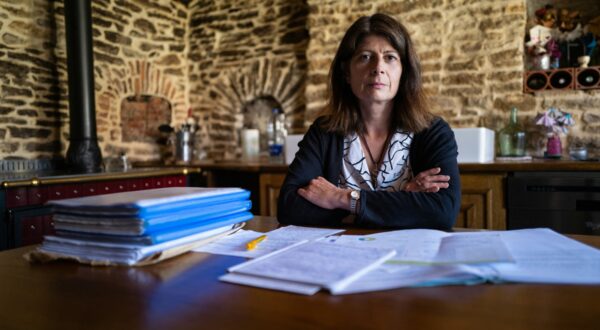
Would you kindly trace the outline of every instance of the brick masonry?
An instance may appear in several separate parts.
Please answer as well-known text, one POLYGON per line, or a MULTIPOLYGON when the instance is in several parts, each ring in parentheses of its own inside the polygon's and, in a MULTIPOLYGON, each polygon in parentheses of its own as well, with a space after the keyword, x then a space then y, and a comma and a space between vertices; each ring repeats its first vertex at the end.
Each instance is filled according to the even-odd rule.
POLYGON ((241 153, 239 133, 244 123, 243 109, 257 97, 271 97, 280 103, 294 131, 304 130, 306 59, 305 54, 308 41, 308 32, 306 24, 309 7, 301 0, 272 0, 267 1, 199 1, 190 3, 189 46, 189 72, 190 104, 199 121, 200 130, 197 136, 202 147, 207 150, 210 157, 234 157, 241 153))
MULTIPOLYGON (((244 110, 257 98, 270 97, 279 102, 289 119, 292 131, 303 132, 325 102, 328 68, 338 43, 347 27, 358 17, 378 12, 387 13, 401 20, 411 32, 422 62, 426 87, 435 102, 434 112, 449 121, 453 127, 485 126, 498 130, 507 122, 509 109, 516 105, 531 137, 539 136, 539 129, 531 124, 533 116, 552 105, 572 113, 577 123, 570 132, 568 138, 596 149, 600 146, 600 91, 552 91, 529 94, 522 93, 523 57, 523 39, 526 28, 526 3, 522 0, 488 1, 456 0, 376 1, 260 0, 236 1, 196 0, 182 2, 173 0, 93 0, 93 17, 96 107, 99 143, 104 157, 113 157, 124 151, 134 160, 152 160, 160 158, 160 149, 147 125, 124 125, 139 116, 140 122, 149 122, 143 104, 123 108, 123 100, 142 100, 151 96, 169 101, 170 110, 163 105, 150 126, 170 116, 170 124, 176 128, 184 121, 190 107, 200 126, 197 139, 211 157, 234 157, 239 155, 239 131, 244 124, 244 110)), ((32 159, 64 155, 68 144, 68 114, 63 9, 61 0, 3 0, 0 4, 0 157, 32 159)), ((529 148, 535 148, 536 140, 531 138, 529 148)))
MULTIPOLYGON (((93 0, 92 4, 93 22, 95 98, 98 139, 104 157, 113 157, 124 151, 134 159, 157 159, 160 149, 152 135, 145 132, 148 128, 143 125, 126 125, 122 123, 136 121, 130 114, 122 111, 122 103, 129 98, 150 95, 168 100, 171 108, 168 114, 161 117, 166 124, 184 120, 189 103, 187 90, 188 86, 186 38, 189 11, 186 5, 178 1, 153 1, 93 0), (126 136, 145 136, 137 141, 126 136)), ((68 146, 68 94, 63 7, 62 1, 34 0, 30 1, 4 0, 0 4, 0 112, 0 157, 33 159, 64 155, 68 146)), ((147 112, 137 111, 137 122, 145 122, 147 112)), ((158 134, 158 126, 153 122, 154 130, 158 134)))

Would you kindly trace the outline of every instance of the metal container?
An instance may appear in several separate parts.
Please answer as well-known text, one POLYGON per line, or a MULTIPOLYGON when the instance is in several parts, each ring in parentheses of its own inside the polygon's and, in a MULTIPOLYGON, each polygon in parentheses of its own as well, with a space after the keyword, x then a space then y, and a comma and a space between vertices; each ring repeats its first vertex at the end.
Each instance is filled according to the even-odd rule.
POLYGON ((187 162, 191 161, 192 157, 193 148, 194 142, 194 137, 193 133, 189 131, 181 130, 176 133, 175 153, 176 161, 183 162, 187 162))
POLYGON ((587 148, 585 147, 570 147, 569 152, 571 159, 576 160, 587 160, 588 156, 587 148))

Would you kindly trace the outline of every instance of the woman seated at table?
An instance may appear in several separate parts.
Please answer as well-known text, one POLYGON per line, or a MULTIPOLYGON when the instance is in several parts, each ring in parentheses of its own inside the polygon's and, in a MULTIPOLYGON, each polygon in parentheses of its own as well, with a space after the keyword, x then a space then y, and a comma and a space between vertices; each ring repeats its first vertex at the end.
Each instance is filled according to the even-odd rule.
POLYGON ((341 42, 330 68, 329 101, 323 115, 313 123, 299 145, 299 150, 290 166, 279 195, 278 220, 284 224, 327 226, 353 222, 362 226, 388 228, 435 228, 445 230, 452 228, 460 206, 460 181, 457 163, 457 147, 453 132, 447 123, 429 112, 428 101, 422 86, 420 65, 408 32, 402 24, 387 15, 377 14, 360 18, 349 28, 341 42))

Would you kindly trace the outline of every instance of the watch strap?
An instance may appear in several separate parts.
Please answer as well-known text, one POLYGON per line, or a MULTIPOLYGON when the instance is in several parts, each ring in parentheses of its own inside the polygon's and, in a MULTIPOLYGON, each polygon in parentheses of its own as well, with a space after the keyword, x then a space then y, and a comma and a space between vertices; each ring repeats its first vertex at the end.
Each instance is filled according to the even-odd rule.
POLYGON ((356 214, 357 212, 357 205, 360 198, 360 192, 358 191, 352 191, 350 194, 350 210, 352 214, 356 214))

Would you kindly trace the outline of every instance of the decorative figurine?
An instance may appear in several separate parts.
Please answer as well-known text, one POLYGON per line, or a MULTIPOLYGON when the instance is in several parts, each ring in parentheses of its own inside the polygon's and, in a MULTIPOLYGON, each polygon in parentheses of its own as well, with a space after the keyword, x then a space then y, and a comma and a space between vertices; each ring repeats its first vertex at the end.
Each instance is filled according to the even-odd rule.
POLYGON ((546 70, 550 68, 550 62, 557 62, 556 58, 560 57, 560 52, 555 42, 551 42, 554 38, 556 22, 556 10, 550 5, 548 5, 543 8, 538 9, 535 13, 536 17, 536 25, 529 30, 529 40, 526 44, 528 52, 531 57, 531 65, 533 69, 539 69, 546 70))
POLYGON ((585 56, 579 56, 577 59, 578 63, 579 63, 581 68, 587 68, 591 59, 591 57, 587 55, 583 55, 585 56))
POLYGON ((596 27, 596 22, 592 20, 582 28, 580 12, 567 9, 561 9, 558 16, 558 30, 555 36, 559 44, 561 53, 567 55, 561 59, 561 66, 568 67, 575 67, 579 65, 581 67, 587 67, 587 63, 589 63, 592 55, 596 47, 596 36, 594 32, 596 27))
POLYGON ((573 41, 583 36, 583 30, 580 21, 580 16, 579 11, 572 11, 568 9, 560 9, 559 16, 558 15, 559 21, 558 26, 559 32, 556 36, 556 38, 559 42, 568 41, 573 41))
POLYGON ((546 136, 547 136, 546 150, 544 154, 545 158, 561 158, 562 152, 562 145, 559 133, 568 133, 567 126, 574 126, 574 120, 571 114, 564 112, 557 108, 552 107, 543 113, 536 116, 535 121, 536 125, 546 126, 547 130, 546 136))

